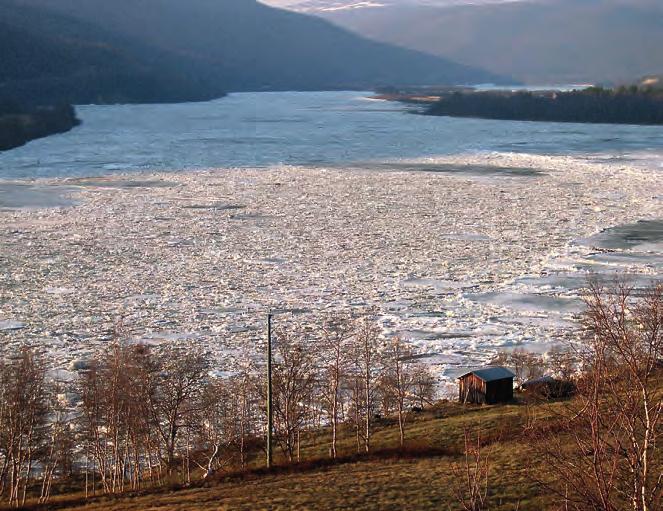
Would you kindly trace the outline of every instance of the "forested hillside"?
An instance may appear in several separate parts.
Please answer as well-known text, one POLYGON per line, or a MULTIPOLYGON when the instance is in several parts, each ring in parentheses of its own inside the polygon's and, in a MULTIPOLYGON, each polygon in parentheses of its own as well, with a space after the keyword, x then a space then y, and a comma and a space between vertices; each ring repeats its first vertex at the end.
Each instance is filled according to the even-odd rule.
POLYGON ((186 2, 175 0, 119 0, 112 2, 97 0, 0 0, 0 43, 3 65, 0 71, 0 94, 39 101, 102 102, 157 102, 207 99, 221 95, 222 91, 271 90, 309 90, 343 88, 366 88, 382 84, 458 83, 500 81, 497 76, 428 55, 366 40, 317 18, 270 8, 253 0, 194 0, 186 2))
POLYGON ((142 43, 112 34, 101 27, 41 8, 34 8, 7 0, 1 0, 0 5, 0 50, 2 64, 0 68, 0 98, 10 98, 25 103, 49 104, 54 103, 90 103, 178 101, 216 97, 222 93, 222 87, 216 82, 199 75, 192 78, 188 72, 186 60, 156 50, 142 43))

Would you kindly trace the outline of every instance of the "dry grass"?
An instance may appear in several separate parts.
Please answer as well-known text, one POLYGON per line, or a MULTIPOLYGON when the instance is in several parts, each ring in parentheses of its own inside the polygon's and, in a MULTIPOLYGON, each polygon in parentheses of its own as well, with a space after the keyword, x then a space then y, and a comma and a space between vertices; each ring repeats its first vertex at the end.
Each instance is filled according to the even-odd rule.
MULTIPOLYGON (((198 488, 138 497, 115 500, 101 500, 76 509, 104 511, 137 510, 209 510, 308 509, 325 510, 348 509, 383 510, 419 509, 424 510, 455 509, 451 491, 450 460, 442 458, 371 461, 338 465, 307 472, 256 477, 248 480, 223 483, 207 488, 198 488)), ((519 499, 519 491, 532 491, 531 487, 520 481, 523 475, 513 471, 514 465, 508 454, 505 460, 503 451, 496 460, 500 467, 495 473, 500 484, 509 483, 494 493, 495 510, 505 510, 514 509, 519 499), (505 467, 516 480, 505 476, 505 467)), ((544 503, 541 498, 531 500, 527 506, 521 505, 520 509, 543 509, 544 503)))
POLYGON ((404 451, 393 450, 398 441, 398 427, 386 421, 378 426, 374 439, 376 451, 371 457, 357 456, 351 432, 347 431, 341 443, 341 459, 332 462, 326 458, 327 449, 326 436, 322 435, 307 439, 307 444, 302 451, 303 463, 290 467, 278 466, 271 473, 258 469, 224 475, 215 481, 186 488, 163 490, 119 497, 99 497, 86 502, 79 493, 56 497, 48 507, 52 509, 73 509, 102 511, 139 510, 280 510, 293 509, 338 510, 398 510, 405 509, 428 510, 461 509, 453 496, 454 481, 451 465, 459 461, 464 429, 480 427, 485 432, 484 441, 491 453, 491 511, 541 510, 551 508, 552 500, 542 494, 528 476, 528 445, 520 436, 526 407, 515 405, 488 407, 464 407, 454 404, 442 404, 432 410, 412 417, 407 429, 408 445, 404 451))

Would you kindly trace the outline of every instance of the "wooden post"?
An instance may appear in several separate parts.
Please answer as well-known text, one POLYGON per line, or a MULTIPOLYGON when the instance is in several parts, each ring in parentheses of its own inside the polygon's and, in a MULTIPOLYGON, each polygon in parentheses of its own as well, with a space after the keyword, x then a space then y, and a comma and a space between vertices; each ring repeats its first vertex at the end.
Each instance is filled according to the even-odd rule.
POLYGON ((267 343, 267 437, 266 441, 267 461, 267 468, 271 468, 273 459, 272 454, 273 413, 272 400, 272 328, 271 324, 272 320, 272 315, 270 312, 268 316, 267 343))

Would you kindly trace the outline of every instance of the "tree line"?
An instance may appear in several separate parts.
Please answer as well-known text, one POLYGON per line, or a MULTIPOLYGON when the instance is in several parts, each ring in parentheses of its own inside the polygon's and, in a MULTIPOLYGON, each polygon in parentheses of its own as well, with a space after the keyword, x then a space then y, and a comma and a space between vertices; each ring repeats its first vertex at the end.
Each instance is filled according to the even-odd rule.
MULTIPOLYGON (((41 502, 48 502, 54 484, 64 481, 78 482, 85 494, 114 493, 177 482, 188 483, 194 478, 209 477, 223 468, 242 468, 262 463, 265 450, 266 424, 266 380, 261 367, 252 365, 224 377, 215 376, 213 357, 200 349, 157 348, 123 342, 120 331, 110 346, 89 360, 77 362, 75 381, 63 383, 50 378, 45 359, 34 349, 27 347, 0 363, 0 496, 16 506, 36 493, 41 502)), ((314 342, 310 331, 288 328, 274 333, 273 382, 274 443, 287 463, 300 461, 303 438, 326 443, 330 458, 338 457, 339 430, 352 431, 356 452, 370 452, 375 420, 382 416, 393 416, 398 420, 401 446, 405 441, 408 411, 433 402, 435 380, 402 339, 384 340, 377 325, 369 320, 335 316, 324 321, 319 338, 314 342)))
POLYGON ((653 89, 642 89, 636 86, 608 89, 597 87, 567 92, 545 93, 521 92, 512 93, 502 92, 475 92, 467 93, 457 92, 443 95, 440 100, 429 107, 425 113, 429 115, 509 120, 560 122, 631 124, 656 125, 663 124, 663 94, 653 89))
POLYGON ((663 284, 655 285, 648 289, 638 290, 622 282, 609 289, 592 282, 586 297, 587 309, 583 317, 584 336, 575 354, 581 370, 575 374, 576 398, 543 409, 549 412, 546 418, 534 413, 526 431, 533 447, 533 455, 547 466, 547 470, 532 473, 532 478, 546 491, 558 497, 563 509, 613 511, 654 511, 663 507, 663 456, 660 451, 660 440, 663 430, 663 284))
MULTIPOLYGON (((90 360, 76 362, 76 379, 62 384, 49 376, 44 358, 30 347, 4 357, 0 365, 0 497, 17 506, 32 495, 47 503, 55 485, 67 481, 89 494, 112 494, 214 476, 219 471, 264 465, 266 437, 266 381, 262 365, 253 364, 226 376, 215 375, 212 355, 196 348, 153 347, 122 342, 125 337, 119 330, 113 343, 90 360)), ((523 460, 524 475, 560 504, 560 509, 612 511, 655 511, 663 504, 663 457, 660 452, 663 413, 663 284, 642 290, 622 284, 607 290, 593 283, 586 296, 587 309, 573 351, 555 351, 546 358, 516 350, 495 360, 515 369, 517 383, 546 372, 573 380, 575 395, 567 400, 538 395, 526 399, 516 439, 527 444, 528 459, 523 460)), ((339 457, 340 438, 347 453, 349 440, 357 453, 371 452, 377 423, 386 415, 398 426, 398 445, 405 444, 411 412, 434 402, 434 379, 406 342, 399 338, 385 339, 374 320, 331 315, 315 328, 293 327, 277 331, 274 337, 273 399, 274 441, 285 464, 316 457, 303 449, 326 450, 331 458, 339 457)), ((476 424, 466 431, 453 468, 458 475, 452 492, 465 509, 488 510, 494 468, 491 461, 491 433, 476 424)))
POLYGON ((0 98, 0 151, 7 150, 23 145, 31 140, 44 137, 49 135, 68 131, 79 125, 80 121, 76 116, 74 107, 66 104, 53 106, 29 106, 14 100, 0 98))
MULTIPOLYGON (((556 375, 573 379, 574 395, 571 399, 550 399, 545 393, 525 391, 520 441, 528 445, 527 459, 522 460, 523 475, 543 494, 550 496, 554 509, 569 511, 654 511, 663 508, 663 456, 660 451, 660 439, 663 434, 663 284, 653 285, 647 289, 636 289, 621 281, 608 288, 592 281, 585 296, 587 308, 582 318, 582 329, 576 344, 570 351, 553 353, 548 362, 548 371, 556 370, 556 375)), ((465 430, 463 454, 451 467, 455 478, 452 484, 453 495, 463 510, 486 511, 491 508, 492 480, 497 469, 492 460, 493 445, 487 440, 485 430, 477 424, 465 430)), ((516 352, 499 355, 500 361, 510 363, 516 373, 516 382, 541 373, 542 359, 539 355, 516 352)))

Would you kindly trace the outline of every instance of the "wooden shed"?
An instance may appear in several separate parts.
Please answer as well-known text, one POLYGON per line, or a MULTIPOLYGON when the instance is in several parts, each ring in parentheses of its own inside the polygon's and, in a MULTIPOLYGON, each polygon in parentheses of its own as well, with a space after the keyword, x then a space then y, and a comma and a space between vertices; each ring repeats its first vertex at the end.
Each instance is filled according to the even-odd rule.
POLYGON ((459 383, 459 398, 462 403, 492 404, 510 402, 513 398, 513 381, 515 374, 509 370, 503 367, 487 367, 480 369, 467 372, 458 377, 459 383))

